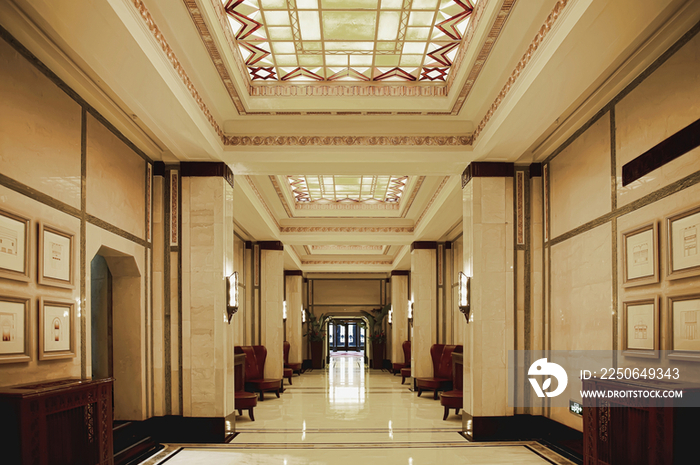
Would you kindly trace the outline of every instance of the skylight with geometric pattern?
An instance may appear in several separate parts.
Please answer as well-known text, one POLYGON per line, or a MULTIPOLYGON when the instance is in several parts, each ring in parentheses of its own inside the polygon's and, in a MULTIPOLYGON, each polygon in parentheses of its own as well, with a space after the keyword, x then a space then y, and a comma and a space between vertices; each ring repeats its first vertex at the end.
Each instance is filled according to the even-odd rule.
POLYGON ((299 175, 295 176, 287 176, 292 193, 297 203, 332 203, 336 202, 345 203, 394 203, 398 204, 408 181, 408 176, 365 175, 359 176, 337 175, 299 175))
POLYGON ((445 81, 450 72, 477 0, 222 0, 244 62, 253 81, 409 81, 438 82, 445 81))

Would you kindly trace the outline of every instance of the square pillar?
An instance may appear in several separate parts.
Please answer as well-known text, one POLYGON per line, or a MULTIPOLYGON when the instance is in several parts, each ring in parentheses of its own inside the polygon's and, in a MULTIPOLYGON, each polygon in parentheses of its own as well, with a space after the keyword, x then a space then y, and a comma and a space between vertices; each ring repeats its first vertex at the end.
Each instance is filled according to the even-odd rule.
POLYGON ((513 267, 514 251, 513 228, 513 163, 496 163, 476 162, 469 165, 463 175, 463 208, 464 233, 463 272, 470 277, 471 313, 469 324, 465 325, 463 424, 464 431, 475 440, 487 439, 496 424, 513 415, 513 408, 507 406, 507 372, 506 367, 508 350, 514 349, 514 276, 513 267))
POLYGON ((412 353, 411 360, 412 374, 414 378, 433 377, 433 367, 430 352, 430 347, 437 342, 437 242, 414 242, 411 246, 411 293, 413 305, 413 322, 412 353))
MULTIPOLYGON (((409 274, 408 270, 394 270, 391 274, 391 294, 392 316, 391 335, 393 343, 390 356, 393 363, 404 363, 404 355, 402 346, 405 341, 409 340, 408 305, 408 280, 409 274)), ((410 363, 410 360, 405 361, 410 363)))
POLYGON ((303 279, 301 270, 290 270, 284 272, 285 278, 285 300, 287 304, 286 339, 290 344, 289 363, 302 363, 302 347, 303 343, 302 336, 302 312, 303 308, 302 299, 302 283, 303 279))
POLYGON ((283 379, 283 344, 284 338, 283 315, 284 287, 283 252, 284 248, 282 243, 278 241, 270 241, 268 242, 259 242, 260 252, 260 282, 261 290, 260 313, 261 335, 260 344, 265 346, 267 350, 267 356, 264 377, 272 379, 283 379))
POLYGON ((233 175, 224 163, 213 163, 191 162, 181 164, 182 186, 182 289, 183 399, 183 416, 210 420, 213 424, 221 426, 221 437, 206 438, 205 442, 224 440, 224 420, 234 412, 234 327, 228 323, 226 308, 226 289, 225 278, 233 272, 233 175))

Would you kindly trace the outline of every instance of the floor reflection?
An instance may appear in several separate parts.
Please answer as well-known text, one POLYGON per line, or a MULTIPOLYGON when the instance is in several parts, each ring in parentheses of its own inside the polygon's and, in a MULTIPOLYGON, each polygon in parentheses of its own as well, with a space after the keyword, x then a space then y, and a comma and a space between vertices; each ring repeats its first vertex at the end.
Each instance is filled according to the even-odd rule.
POLYGON ((353 416, 360 412, 365 402, 366 389, 365 382, 365 372, 364 357, 351 355, 331 355, 329 364, 328 375, 328 400, 332 411, 337 414, 341 414, 344 417, 353 416))

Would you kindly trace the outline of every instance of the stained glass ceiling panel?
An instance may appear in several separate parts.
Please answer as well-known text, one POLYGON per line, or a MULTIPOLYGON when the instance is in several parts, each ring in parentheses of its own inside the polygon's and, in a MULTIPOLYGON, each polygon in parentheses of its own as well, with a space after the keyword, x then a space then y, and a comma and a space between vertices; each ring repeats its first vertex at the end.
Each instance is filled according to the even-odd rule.
POLYGON ((316 202, 320 203, 337 202, 377 203, 396 203, 400 201, 408 180, 408 176, 370 175, 359 176, 337 175, 298 175, 294 176, 287 176, 292 193, 297 203, 311 203, 316 202))
POLYGON ((454 59, 462 43, 476 0, 222 0, 240 52, 253 81, 355 81, 444 82, 451 71, 454 59))

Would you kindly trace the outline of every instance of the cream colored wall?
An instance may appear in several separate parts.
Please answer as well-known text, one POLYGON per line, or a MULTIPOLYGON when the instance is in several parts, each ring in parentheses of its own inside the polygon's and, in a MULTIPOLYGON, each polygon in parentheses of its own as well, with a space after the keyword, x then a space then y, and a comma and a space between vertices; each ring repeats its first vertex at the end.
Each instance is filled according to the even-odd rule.
POLYGON ((234 235, 233 247, 234 249, 234 271, 238 272, 239 280, 239 310, 233 318, 231 323, 234 329, 234 338, 237 345, 247 345, 246 338, 246 330, 248 318, 247 305, 248 301, 246 297, 246 290, 249 284, 246 273, 247 268, 246 263, 246 256, 245 241, 240 238, 240 236, 234 235))
POLYGON ((451 311, 452 315, 452 343, 455 345, 464 345, 465 341, 464 337, 465 333, 466 320, 462 313, 458 310, 458 286, 459 272, 464 272, 463 234, 452 241, 453 265, 451 284, 451 291, 453 298, 453 302, 451 311))
POLYGON ((4 41, 0 40, 0 164, 0 208, 19 212, 32 219, 30 235, 31 271, 29 284, 0 279, 0 294, 18 293, 33 298, 29 324, 31 329, 30 347, 32 359, 29 363, 0 364, 0 384, 5 386, 71 377, 91 377, 90 262, 100 248, 105 246, 131 259, 133 275, 123 275, 120 265, 113 260, 114 311, 122 315, 128 310, 131 315, 126 319, 115 318, 113 323, 115 357, 115 418, 139 420, 151 415, 153 392, 149 381, 151 368, 148 350, 150 339, 149 263, 143 238, 145 229, 145 161, 91 116, 87 117, 92 134, 101 134, 102 140, 112 140, 97 151, 93 143, 92 166, 89 160, 85 181, 89 188, 84 193, 90 211, 114 226, 97 226, 89 215, 84 215, 85 238, 81 237, 81 217, 89 211, 81 211, 82 160, 81 143, 83 123, 81 106, 4 41), (76 301, 75 340, 75 358, 38 362, 37 339, 38 301, 39 297, 59 297, 76 301), (73 278, 75 285, 73 290, 37 285, 37 222, 42 222, 74 235, 73 278), (131 211, 124 221, 108 215, 112 209, 124 211, 121 197, 125 198, 131 211), (120 166, 114 173, 100 171, 113 165, 120 166), (130 233, 140 236, 141 240, 125 239, 130 233), (84 275, 81 270, 81 259, 85 262, 84 275))
POLYGON ((314 306, 318 306, 326 304, 336 305, 340 304, 345 305, 379 305, 381 302, 380 298, 382 282, 381 280, 354 280, 350 279, 344 280, 331 280, 315 279, 313 290, 313 302, 314 306))
POLYGON ((5 42, 0 40, 0 157, 0 173, 47 195, 80 210, 81 170, 81 107, 5 42))
POLYGON ((432 361, 430 354, 430 347, 437 342, 436 327, 437 323, 436 310, 436 290, 437 286, 436 271, 436 249, 414 249, 411 253, 411 299, 413 303, 413 333, 411 351, 411 364, 412 374, 414 378, 434 376, 432 361))
POLYGON ((551 179, 551 237, 554 238, 602 215, 611 211, 610 128, 610 118, 607 114, 602 117, 570 145, 552 160, 549 167, 551 179))
POLYGON ((290 344, 289 363, 300 363, 303 361, 302 356, 302 347, 303 343, 302 336, 303 331, 301 310, 302 308, 302 276, 285 276, 285 299, 287 306, 286 335, 286 339, 290 344))
MULTIPOLYGON (((566 234, 571 236, 545 250, 545 281, 551 279, 551 290, 545 287, 545 299, 549 299, 549 311, 540 318, 534 312, 532 348, 539 348, 540 334, 552 335, 545 347, 554 350, 608 350, 621 348, 623 327, 622 312, 623 301, 656 295, 662 297, 661 312, 662 348, 665 348, 668 312, 666 297, 671 294, 697 291, 700 278, 671 281, 666 280, 665 257, 667 249, 663 220, 667 215, 699 204, 700 192, 697 176, 700 171, 700 149, 693 150, 625 187, 621 185, 622 166, 696 120, 700 114, 700 36, 696 36, 614 105, 614 125, 610 123, 611 111, 606 113, 550 162, 550 240, 566 234), (661 250, 661 283, 629 288, 622 286, 622 232, 653 221, 659 224, 661 250), (611 125, 615 128, 615 154, 611 154, 611 125), (573 230, 591 220, 600 223, 579 231, 573 230), (624 207, 634 201, 643 202, 630 211, 624 207), (616 181, 611 180, 611 163, 615 163, 616 181), (681 186, 677 181, 692 176, 696 178, 681 186), (616 200, 618 210, 613 209, 612 199, 616 200)), ((563 409, 550 409, 547 414, 550 418, 582 431, 582 420, 563 409)), ((618 366, 649 366, 638 359, 623 356, 618 366)), ((580 401, 580 383, 569 383, 567 395, 580 401)), ((541 288, 536 260, 533 264, 533 292, 541 288)), ((661 359, 660 365, 689 368, 687 363, 661 359)), ((533 209, 533 232, 542 215, 533 209)), ((538 295, 533 295, 533 311, 539 312, 538 295)), ((540 255, 536 238, 532 249, 540 255)), ((537 189, 532 203, 538 208, 537 189)))
POLYGON ((130 149, 110 131, 95 119, 92 115, 87 114, 87 212, 142 239, 145 238, 145 161, 130 149))

